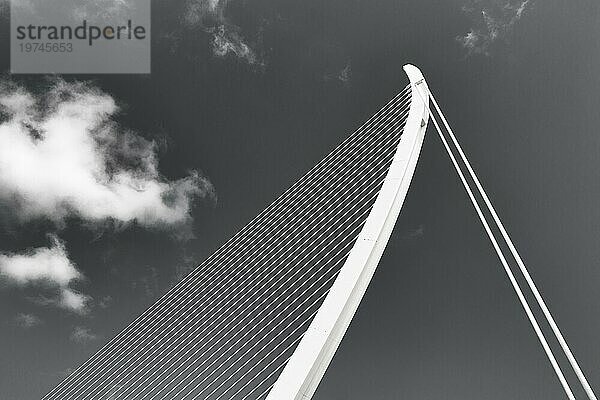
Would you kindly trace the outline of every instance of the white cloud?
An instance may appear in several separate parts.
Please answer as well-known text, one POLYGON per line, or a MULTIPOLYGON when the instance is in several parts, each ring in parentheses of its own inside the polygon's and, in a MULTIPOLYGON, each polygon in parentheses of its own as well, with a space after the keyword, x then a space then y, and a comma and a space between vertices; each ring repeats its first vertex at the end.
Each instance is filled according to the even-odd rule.
POLYGON ((473 27, 465 35, 457 37, 457 40, 468 50, 469 54, 482 54, 489 55, 491 46, 496 42, 500 40, 507 40, 507 36, 511 33, 515 25, 532 5, 533 0, 470 0, 468 4, 463 7, 463 11, 472 19, 473 27))
POLYGON ((82 280, 83 276, 69 259, 63 243, 57 238, 51 235, 52 243, 50 247, 33 249, 22 254, 14 253, 0 253, 0 276, 9 283, 21 287, 36 285, 44 285, 57 290, 56 295, 49 298, 43 297, 36 300, 39 304, 52 305, 77 313, 86 313, 90 297, 74 290, 69 286, 74 282, 82 280))
POLYGON ((75 216, 89 222, 114 221, 118 223, 136 222, 145 227, 161 227, 189 222, 192 198, 211 193, 210 183, 195 172, 180 180, 170 181, 159 175, 155 143, 122 129, 111 119, 119 109, 111 96, 84 84, 58 81, 47 92, 37 97, 21 88, 10 88, 5 85, 0 91, 0 110, 7 116, 0 125, 0 201, 9 204, 20 218, 27 220, 44 217, 60 223, 70 216, 75 216))
POLYGON ((25 254, 0 254, 0 272, 9 279, 19 285, 25 285, 32 281, 49 281, 59 286, 63 287, 67 286, 70 282, 81 278, 81 274, 69 260, 62 243, 55 241, 51 248, 37 248, 25 254))
POLYGON ((80 326, 76 326, 70 336, 70 339, 75 342, 83 344, 92 341, 97 340, 98 336, 95 334, 88 328, 80 326))
POLYGON ((87 309, 87 305, 91 299, 90 297, 80 293, 73 291, 69 289, 65 289, 61 291, 61 295, 57 303, 60 307, 66 309, 78 312, 85 312, 87 309))
POLYGON ((14 322, 18 326, 24 329, 29 329, 38 326, 42 324, 42 320, 38 317, 32 314, 24 313, 19 313, 15 318, 14 322))

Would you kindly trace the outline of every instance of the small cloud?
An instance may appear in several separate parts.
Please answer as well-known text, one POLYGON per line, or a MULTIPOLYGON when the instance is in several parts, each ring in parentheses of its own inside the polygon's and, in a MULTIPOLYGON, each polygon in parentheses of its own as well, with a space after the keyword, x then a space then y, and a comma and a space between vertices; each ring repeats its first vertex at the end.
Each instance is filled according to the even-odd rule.
POLYGON ((323 76, 323 81, 334 81, 341 82, 341 84, 347 87, 351 85, 352 71, 351 62, 347 61, 344 67, 340 70, 332 72, 326 72, 323 76))
POLYGON ((263 65, 256 52, 248 43, 242 34, 240 28, 232 22, 226 15, 226 10, 231 0, 188 0, 183 19, 184 24, 188 27, 199 27, 213 37, 211 41, 213 54, 218 57, 223 57, 231 55, 252 65, 263 65))
POLYGON ((89 296, 82 294, 69 289, 61 290, 61 295, 57 303, 56 303, 59 307, 81 313, 87 312, 88 303, 89 303, 91 299, 89 296))
POLYGON ((254 64, 258 62, 254 52, 244 41, 238 30, 230 26, 222 25, 218 27, 207 30, 213 34, 212 43, 213 55, 220 57, 224 57, 230 54, 234 55, 239 58, 244 60, 250 64, 254 64))
POLYGON ((23 254, 0 254, 0 273, 13 282, 20 285, 25 285, 33 281, 47 281, 62 287, 66 287, 71 281, 80 279, 81 275, 68 258, 63 244, 57 237, 53 236, 51 246, 47 248, 37 248, 23 254))
POLYGON ((32 302, 41 306, 51 306, 67 310, 78 314, 85 315, 90 311, 89 307, 92 301, 91 297, 79 292, 66 288, 67 289, 62 289, 57 293, 50 295, 41 294, 27 298, 32 302))
POLYGON ((515 25, 532 5, 533 0, 470 0, 468 4, 463 7, 463 12, 471 18, 473 26, 465 35, 457 37, 457 41, 467 50, 469 54, 480 54, 489 55, 492 45, 499 41, 508 41, 507 36, 512 32, 515 25))
POLYGON ((29 329, 40 325, 44 322, 40 318, 32 314, 24 313, 20 313, 14 318, 15 325, 24 329, 29 329))
POLYGON ((69 259, 63 242, 53 235, 49 235, 52 242, 50 247, 32 249, 23 253, 0 253, 0 276, 10 284, 20 287, 24 287, 40 285, 55 289, 52 297, 41 297, 33 299, 36 303, 44 305, 52 305, 67 310, 82 314, 87 312, 87 307, 90 297, 75 291, 69 286, 73 283, 82 280, 83 276, 69 259))
POLYGON ((88 343, 96 340, 100 337, 95 334, 88 328, 80 326, 76 326, 73 330, 69 338, 74 342, 82 344, 88 343))
POLYGON ((351 64, 349 61, 343 69, 342 69, 338 75, 338 79, 343 83, 348 85, 352 76, 352 71, 351 64))

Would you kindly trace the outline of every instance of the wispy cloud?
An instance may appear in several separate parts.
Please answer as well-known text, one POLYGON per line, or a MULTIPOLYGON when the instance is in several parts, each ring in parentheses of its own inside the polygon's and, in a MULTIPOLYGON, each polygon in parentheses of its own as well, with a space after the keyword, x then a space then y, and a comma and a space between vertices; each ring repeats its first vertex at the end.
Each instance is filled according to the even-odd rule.
POLYGON ((224 57, 228 55, 232 55, 251 64, 260 64, 261 62, 256 52, 247 42, 241 32, 241 29, 230 20, 226 15, 226 9, 231 0, 188 0, 183 19, 184 23, 188 26, 193 27, 199 27, 212 36, 212 50, 214 55, 218 57, 224 57))
POLYGON ((25 313, 20 313, 14 318, 14 323, 18 326, 24 329, 29 329, 40 325, 44 322, 40 318, 33 314, 25 313))
POLYGON ((99 336, 91 331, 89 328, 81 326, 76 326, 70 335, 70 339, 74 342, 82 344, 85 344, 89 342, 97 340, 99 336))
POLYGON ((341 70, 330 73, 329 72, 325 73, 323 77, 325 81, 336 81, 340 82, 345 86, 350 86, 351 82, 352 74, 352 69, 351 62, 348 60, 344 67, 341 70))
POLYGON ((472 28, 465 35, 457 37, 458 42, 467 50, 469 54, 480 54, 489 55, 492 45, 499 41, 506 41, 508 36, 512 31, 515 25, 531 7, 533 4, 533 0, 470 0, 468 4, 463 7, 463 12, 469 16, 473 24, 472 28))
POLYGON ((82 314, 87 312, 87 307, 90 297, 78 292, 71 288, 71 284, 83 279, 83 276, 69 259, 64 244, 56 236, 51 236, 52 243, 50 247, 36 248, 23 253, 0 253, 0 277, 10 284, 20 287, 41 285, 56 289, 56 293, 51 297, 41 297, 35 301, 46 305, 53 305, 60 308, 82 314))
POLYGON ((61 223, 69 216, 76 216, 88 222, 99 222, 110 220, 120 224, 134 222, 147 227, 162 227, 189 222, 193 198, 211 193, 211 183, 194 171, 186 177, 173 181, 164 178, 159 174, 156 144, 122 128, 112 119, 119 110, 112 97, 88 85, 80 83, 68 83, 58 80, 47 93, 36 96, 22 88, 5 86, 0 92, 0 109, 6 118, 0 125, 0 201, 10 206, 21 219, 26 220, 42 217, 61 223))
POLYGON ((213 34, 212 45, 213 52, 216 56, 223 57, 231 54, 252 64, 257 64, 257 58, 253 49, 245 43, 243 38, 236 27, 221 25, 217 27, 207 30, 213 34))

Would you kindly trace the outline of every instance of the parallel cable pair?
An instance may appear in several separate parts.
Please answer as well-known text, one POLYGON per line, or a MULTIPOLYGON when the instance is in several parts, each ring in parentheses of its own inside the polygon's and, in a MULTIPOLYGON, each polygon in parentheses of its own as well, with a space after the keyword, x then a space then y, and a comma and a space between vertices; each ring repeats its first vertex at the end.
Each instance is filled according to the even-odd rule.
MULTIPOLYGON (((500 219, 481 183, 435 98, 423 80, 419 85, 424 85, 434 106, 435 110, 442 121, 447 134, 450 138, 460 158, 485 205, 502 237, 509 249, 527 283, 529 288, 567 358, 589 400, 598 400, 548 308, 506 229, 500 219)), ((434 114, 430 113, 436 130, 470 200, 502 265, 525 312, 567 396, 571 400, 575 400, 575 397, 533 312, 501 249, 479 204, 459 164, 455 155, 434 114)))

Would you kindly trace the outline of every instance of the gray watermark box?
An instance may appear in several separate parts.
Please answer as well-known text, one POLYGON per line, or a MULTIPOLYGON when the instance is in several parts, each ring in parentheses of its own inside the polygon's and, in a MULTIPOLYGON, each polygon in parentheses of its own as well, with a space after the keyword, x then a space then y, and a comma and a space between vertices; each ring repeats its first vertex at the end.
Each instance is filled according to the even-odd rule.
POLYGON ((150 0, 11 0, 11 73, 64 73, 83 74, 116 73, 139 74, 150 73, 151 58, 150 0))

